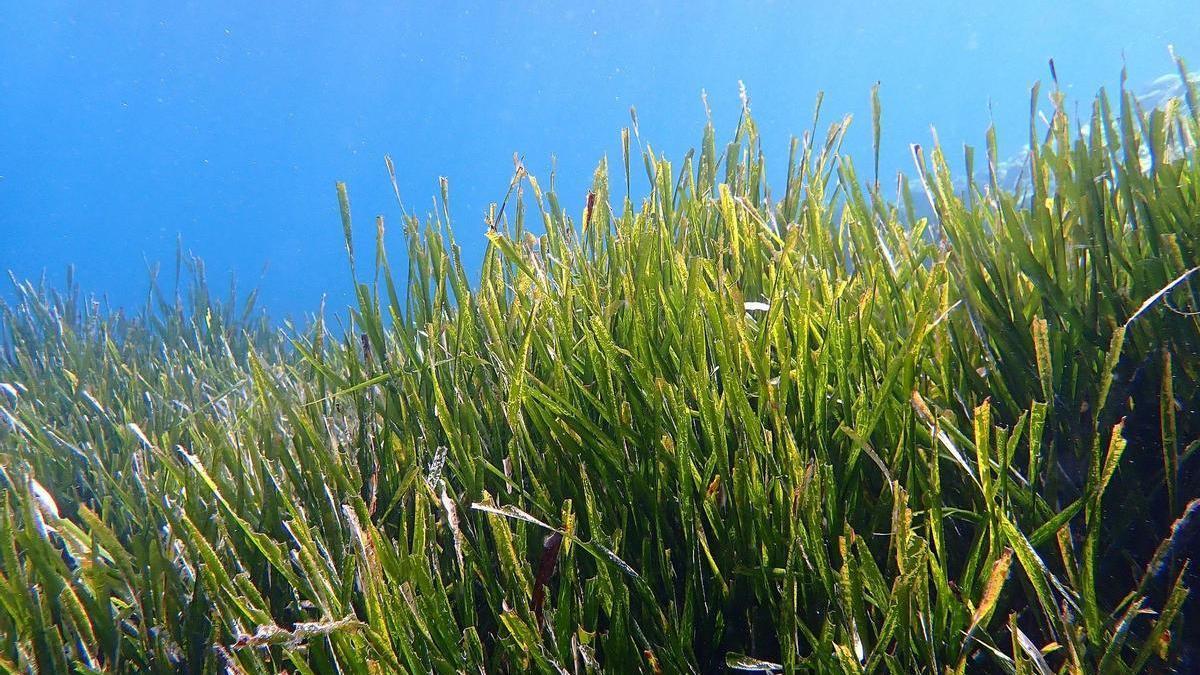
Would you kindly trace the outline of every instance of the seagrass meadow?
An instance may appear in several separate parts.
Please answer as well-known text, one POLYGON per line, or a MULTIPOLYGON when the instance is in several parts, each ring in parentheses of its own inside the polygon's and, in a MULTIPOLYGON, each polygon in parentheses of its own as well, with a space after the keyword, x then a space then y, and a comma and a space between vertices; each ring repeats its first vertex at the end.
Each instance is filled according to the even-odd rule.
MULTIPOLYGON (((61 290, 19 280, 0 312, 0 668, 11 672, 438 673, 522 672, 1049 673, 1191 672, 1200 666, 1195 540, 1200 524, 1200 255, 1200 119, 1196 89, 1149 110, 1124 90, 1071 114, 1058 88, 1032 97, 1029 163, 1015 191, 996 180, 997 140, 951 161, 939 147, 913 147, 914 177, 883 185, 839 150, 850 121, 820 122, 794 143, 772 189, 748 104, 728 145, 708 125, 699 148, 673 165, 626 129, 621 167, 598 166, 590 194, 570 212, 518 164, 509 195, 489 215, 482 269, 464 270, 449 219, 445 183, 437 213, 403 216, 404 266, 390 266, 382 218, 373 250, 352 240, 349 193, 337 186, 357 304, 346 314, 278 327, 246 301, 210 293, 200 262, 180 256, 174 280, 157 280, 140 311, 113 311, 68 282, 61 290), (645 198, 629 197, 643 166, 649 185, 645 198)), ((871 124, 877 153, 881 122, 877 94, 871 124)))

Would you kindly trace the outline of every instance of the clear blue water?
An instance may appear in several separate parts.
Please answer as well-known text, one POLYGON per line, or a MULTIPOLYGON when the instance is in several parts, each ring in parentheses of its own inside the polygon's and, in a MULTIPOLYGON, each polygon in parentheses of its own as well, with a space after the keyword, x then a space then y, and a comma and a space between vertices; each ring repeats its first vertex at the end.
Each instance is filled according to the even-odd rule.
POLYGON ((985 127, 995 119, 1003 151, 1018 152, 1026 137, 1029 87, 1049 78, 1047 60, 1054 57, 1060 81, 1071 96, 1086 100, 1101 86, 1116 87, 1123 63, 1135 88, 1173 70, 1168 44, 1200 66, 1200 1, 1125 1, 857 3, 802 9, 799 3, 606 3, 602 9, 567 9, 547 3, 457 4, 433 8, 434 3, 185 3, 5 3, 0 9, 0 267, 23 279, 45 274, 58 282, 72 262, 84 288, 105 294, 114 305, 138 305, 147 287, 147 263, 172 264, 176 239, 205 259, 214 283, 235 273, 243 286, 258 285, 272 313, 298 315, 315 310, 325 293, 333 310, 349 303, 349 287, 333 181, 348 181, 359 234, 368 245, 376 213, 400 228, 382 156, 393 156, 407 208, 430 211, 440 175, 450 178, 453 220, 468 264, 476 264, 483 249, 483 210, 504 196, 516 151, 545 182, 554 156, 562 202, 578 213, 597 160, 606 153, 619 164, 619 131, 637 105, 643 139, 676 158, 698 141, 705 118, 699 95, 706 89, 720 136, 731 134, 738 112, 738 80, 745 81, 778 180, 789 136, 808 128, 815 94, 825 91, 825 122, 853 112, 857 120, 848 148, 864 172, 870 161, 869 87, 881 80, 884 106, 883 166, 887 174, 910 167, 909 142, 929 143, 932 124, 953 158, 964 141, 981 146, 985 127))

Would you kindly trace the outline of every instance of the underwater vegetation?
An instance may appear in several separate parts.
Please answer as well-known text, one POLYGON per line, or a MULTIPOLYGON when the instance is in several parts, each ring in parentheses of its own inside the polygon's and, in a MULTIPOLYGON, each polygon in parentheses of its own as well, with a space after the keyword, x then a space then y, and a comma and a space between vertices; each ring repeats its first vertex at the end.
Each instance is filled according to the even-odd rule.
MULTIPOLYGON (((1193 87, 1200 84, 1200 72, 1186 72, 1181 70, 1178 74, 1167 74, 1157 78, 1135 91, 1135 102, 1145 111, 1162 108, 1177 100, 1185 100, 1189 86, 1193 87)), ((1027 143, 1020 151, 996 163, 993 170, 991 161, 986 167, 980 167, 976 169, 973 179, 985 185, 989 184, 991 171, 996 171, 999 188, 1023 194, 1023 182, 1027 183, 1028 179, 1029 146, 1027 143)), ((1139 147, 1139 155, 1142 160, 1143 170, 1147 169, 1150 158, 1145 144, 1139 147)), ((966 181, 960 178, 954 184, 961 189, 966 189, 966 181)), ((1085 136, 1090 133, 1090 127, 1080 126, 1079 133, 1085 136)), ((1122 87, 1126 86, 1123 78, 1122 87)))
MULTIPOLYGON (((390 266, 383 219, 371 254, 352 241, 349 193, 337 186, 357 304, 346 316, 277 328, 249 305, 211 294, 200 262, 177 260, 174 284, 156 283, 140 312, 115 312, 82 294, 73 279, 61 290, 21 281, 0 315, 0 669, 13 672, 438 673, 520 672, 1121 673, 1200 668, 1195 540, 1200 524, 1200 156, 1200 110, 1194 85, 1149 108, 1127 91, 1097 96, 1088 115, 1072 117, 1055 87, 1047 118, 1032 114, 1022 195, 1000 186, 995 136, 964 157, 965 188, 958 188, 943 148, 914 146, 915 181, 899 176, 894 194, 839 151, 849 119, 797 138, 773 188, 748 104, 731 142, 719 146, 710 124, 698 149, 673 165, 627 129, 615 187, 605 162, 573 213, 518 165, 510 193, 490 218, 480 280, 469 284, 447 211, 402 219, 405 267, 390 266), (651 191, 636 203, 629 197, 634 173, 644 169, 651 191)), ((872 128, 877 150, 881 117, 876 91, 872 128)))

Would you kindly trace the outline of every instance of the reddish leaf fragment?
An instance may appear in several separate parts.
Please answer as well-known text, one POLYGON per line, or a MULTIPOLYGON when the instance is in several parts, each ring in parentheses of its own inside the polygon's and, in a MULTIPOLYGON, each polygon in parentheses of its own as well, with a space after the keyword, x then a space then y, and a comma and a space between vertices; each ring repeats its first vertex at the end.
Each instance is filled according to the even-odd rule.
POLYGON ((555 532, 544 538, 542 553, 536 573, 533 591, 533 610, 540 628, 543 623, 543 612, 545 597, 545 587, 549 579, 554 573, 563 538, 561 533, 555 532))

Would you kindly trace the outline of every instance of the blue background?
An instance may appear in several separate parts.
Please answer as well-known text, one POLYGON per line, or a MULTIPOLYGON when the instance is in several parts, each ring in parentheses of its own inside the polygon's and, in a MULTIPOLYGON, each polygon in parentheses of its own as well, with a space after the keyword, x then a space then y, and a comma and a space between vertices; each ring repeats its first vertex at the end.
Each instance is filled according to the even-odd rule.
POLYGON ((176 237, 207 262, 212 285, 219 287, 235 272, 243 287, 258 285, 273 315, 301 315, 317 308, 324 293, 337 311, 351 300, 333 181, 348 181, 361 247, 370 247, 376 213, 388 218, 394 257, 399 255, 399 221, 382 157, 392 155, 407 209, 430 212, 440 176, 449 177, 454 225, 469 264, 477 264, 484 243, 482 213, 507 189, 517 151, 545 184, 554 156, 562 204, 577 214, 596 163, 606 152, 614 169, 620 165, 619 134, 636 104, 643 139, 677 159, 699 139, 705 117, 699 94, 706 89, 721 139, 730 137, 738 112, 738 80, 744 80, 768 147, 768 175, 779 181, 790 136, 808 128, 817 90, 825 90, 824 122, 856 114, 848 146, 863 173, 870 163, 869 87, 880 79, 884 106, 883 166, 888 173, 910 167, 909 142, 930 143, 930 124, 955 159, 963 141, 981 146, 985 127, 993 117, 1000 129, 1002 154, 1024 144, 1030 84, 1048 78, 1047 58, 1054 57, 1061 82, 1071 95, 1088 99, 1100 85, 1115 86, 1124 62, 1134 86, 1173 71, 1167 44, 1200 66, 1200 1, 1010 2, 679 3, 606 3, 602 9, 580 9, 576 3, 276 3, 272 2, 146 3, 5 2, 0 10, 0 269, 59 282, 72 262, 85 289, 105 294, 114 305, 137 306, 145 295, 148 263, 173 264, 176 237))

